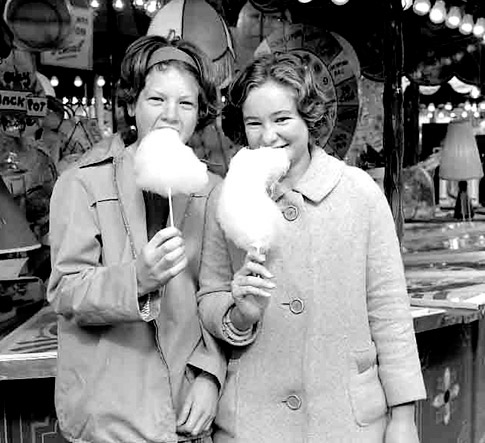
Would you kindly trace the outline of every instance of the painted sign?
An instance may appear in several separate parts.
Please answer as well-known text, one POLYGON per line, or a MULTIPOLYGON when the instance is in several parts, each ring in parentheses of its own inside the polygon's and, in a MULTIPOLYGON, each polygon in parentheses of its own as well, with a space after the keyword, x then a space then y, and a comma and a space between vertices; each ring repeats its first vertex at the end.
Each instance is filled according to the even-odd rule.
POLYGON ((35 97, 30 94, 32 93, 16 91, 4 91, 0 90, 0 111, 6 110, 13 111, 25 111, 28 116, 32 116, 41 117, 46 115, 47 109, 47 99, 43 97, 35 97))
POLYGON ((93 66, 92 48, 93 38, 93 11, 89 8, 83 8, 72 6, 72 13, 74 25, 72 32, 66 43, 62 48, 56 50, 41 52, 41 63, 47 65, 53 65, 77 69, 92 70, 93 66))

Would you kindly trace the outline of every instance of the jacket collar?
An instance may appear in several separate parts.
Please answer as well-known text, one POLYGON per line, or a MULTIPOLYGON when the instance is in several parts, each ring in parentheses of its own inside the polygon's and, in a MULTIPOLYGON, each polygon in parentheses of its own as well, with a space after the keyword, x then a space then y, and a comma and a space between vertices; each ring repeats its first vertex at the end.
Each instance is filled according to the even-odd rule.
POLYGON ((103 139, 85 154, 83 156, 79 162, 79 168, 90 166, 110 160, 117 156, 122 155, 125 149, 125 146, 120 135, 116 134, 112 136, 103 139))
MULTIPOLYGON (((326 153, 322 147, 314 146, 311 151, 311 160, 308 168, 293 188, 293 190, 301 194, 308 199, 316 203, 322 201, 335 187, 338 183, 344 171, 344 163, 326 153)), ((282 187, 279 187, 275 190, 274 197, 276 201, 287 191, 282 187)))

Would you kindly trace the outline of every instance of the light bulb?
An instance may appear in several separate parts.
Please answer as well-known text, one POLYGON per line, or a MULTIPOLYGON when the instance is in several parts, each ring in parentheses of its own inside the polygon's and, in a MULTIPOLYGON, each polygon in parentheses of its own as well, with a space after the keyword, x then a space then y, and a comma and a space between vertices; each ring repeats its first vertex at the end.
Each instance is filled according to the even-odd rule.
POLYGON ((99 8, 100 4, 98 0, 91 0, 90 5, 93 9, 95 9, 99 8))
POLYGON ((459 28, 460 32, 463 34, 469 34, 472 32, 473 28, 473 19, 471 15, 469 14, 465 14, 463 18, 462 22, 459 28))
POLYGON ((435 107, 434 103, 430 103, 428 106, 428 111, 433 112, 434 112, 436 108, 435 107))
POLYGON ((430 11, 429 17, 432 22, 436 24, 443 23, 446 17, 446 9, 445 4, 443 0, 437 0, 434 5, 430 11))
POLYGON ((74 80, 74 85, 77 87, 81 87, 83 83, 82 79, 78 76, 76 76, 74 80))
POLYGON ((446 23, 447 27, 454 29, 458 27, 460 24, 462 19, 462 15, 460 9, 456 6, 452 6, 449 11, 446 19, 446 23))
POLYGON ((123 10, 125 5, 124 6, 124 2, 121 0, 115 0, 113 3, 113 8, 119 11, 123 10))
POLYGON ((146 4, 146 8, 147 13, 152 14, 156 12, 157 10, 157 1, 155 0, 151 0, 146 4))
POLYGON ((483 18, 478 18, 472 30, 474 35, 479 38, 483 36, 485 33, 485 19, 483 18))
POLYGON ((57 77, 56 76, 52 76, 50 80, 50 83, 53 87, 57 87, 59 85, 59 81, 57 77))
POLYGON ((413 9, 415 13, 419 15, 423 15, 427 14, 430 10, 431 6, 429 0, 416 0, 413 6, 413 9))
POLYGON ((342 5, 346 4, 349 0, 332 0, 332 2, 336 5, 342 5))
POLYGON ((305 4, 305 3, 309 3, 313 0, 298 0, 299 2, 305 4))
POLYGON ((145 2, 143 1, 145 0, 134 0, 134 2, 133 2, 136 7, 141 8, 143 7, 145 2))
POLYGON ((105 80, 103 76, 99 76, 97 79, 97 86, 102 87, 106 84, 105 80))
POLYGON ((473 86, 471 91, 470 94, 473 99, 477 99, 481 94, 481 90, 476 86, 473 86))

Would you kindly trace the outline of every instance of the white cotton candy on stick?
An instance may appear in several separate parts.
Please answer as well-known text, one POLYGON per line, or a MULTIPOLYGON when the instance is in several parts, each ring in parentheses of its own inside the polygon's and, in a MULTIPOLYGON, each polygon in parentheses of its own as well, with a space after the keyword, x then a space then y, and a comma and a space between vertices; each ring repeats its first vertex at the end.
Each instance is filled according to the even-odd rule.
POLYGON ((170 207, 170 222, 173 227, 172 195, 181 194, 188 195, 202 190, 207 184, 209 179, 206 165, 200 161, 191 148, 182 142, 177 131, 170 128, 163 128, 151 131, 142 139, 136 151, 134 164, 136 185, 141 189, 153 192, 168 198, 170 207))
POLYGON ((289 170, 290 162, 285 149, 260 147, 262 148, 252 150, 247 148, 240 149, 231 161, 229 169, 222 186, 217 212, 218 221, 226 235, 239 247, 247 251, 254 248, 262 252, 268 251, 274 242, 283 222, 283 217, 275 202, 269 197, 268 190, 289 170))
POLYGON ((170 189, 173 195, 180 194, 187 194, 200 191, 208 184, 207 166, 199 160, 192 149, 181 141, 176 130, 169 128, 164 128, 151 131, 142 139, 137 149, 135 157, 135 173, 137 185, 142 189, 167 197, 170 189))

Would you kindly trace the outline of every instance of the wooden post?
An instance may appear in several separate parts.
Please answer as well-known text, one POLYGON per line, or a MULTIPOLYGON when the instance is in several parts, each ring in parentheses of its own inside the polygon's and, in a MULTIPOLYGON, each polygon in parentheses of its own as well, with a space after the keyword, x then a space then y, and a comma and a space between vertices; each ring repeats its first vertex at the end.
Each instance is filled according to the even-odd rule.
POLYGON ((416 165, 419 161, 419 87, 417 83, 411 80, 404 93, 404 156, 403 167, 406 167, 416 165))
POLYGON ((382 0, 380 4, 386 18, 384 22, 384 78, 384 123, 383 146, 386 161, 384 183, 385 193, 391 207, 395 222, 398 239, 402 239, 404 224, 404 220, 402 204, 402 170, 404 147, 404 126, 403 97, 401 80, 403 73, 402 9, 401 0, 382 0))

